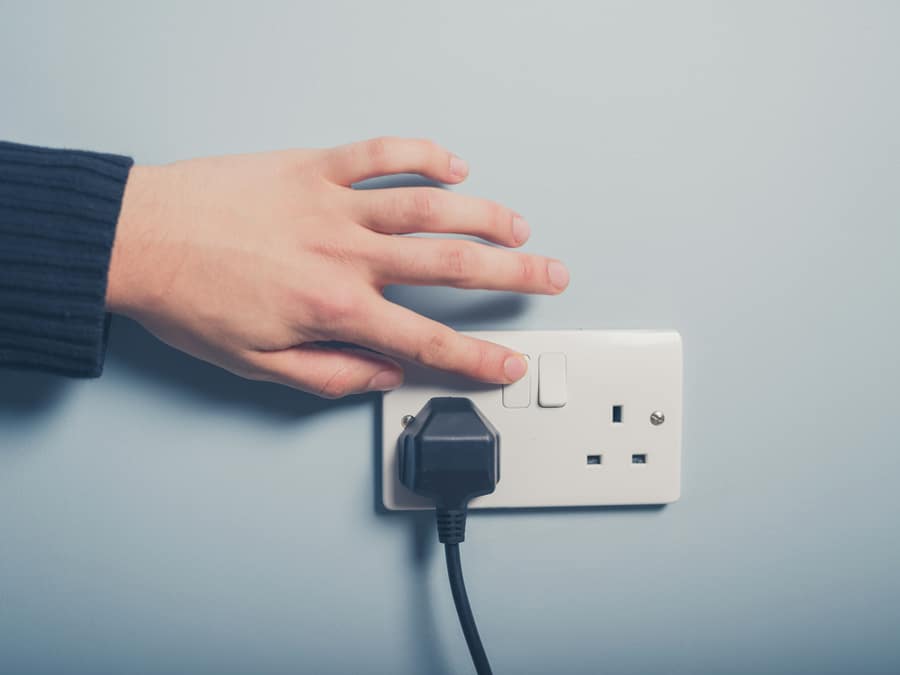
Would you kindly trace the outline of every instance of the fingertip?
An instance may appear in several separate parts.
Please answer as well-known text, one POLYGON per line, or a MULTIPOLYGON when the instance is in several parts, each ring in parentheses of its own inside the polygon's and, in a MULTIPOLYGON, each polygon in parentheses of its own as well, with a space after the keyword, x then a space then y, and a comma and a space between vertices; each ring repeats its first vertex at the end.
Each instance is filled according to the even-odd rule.
POLYGON ((468 176, 469 170, 467 162, 461 158, 455 155, 451 155, 449 163, 449 175, 452 182, 460 182, 468 176))
POLYGON ((556 260, 552 260, 548 264, 547 270, 550 283, 553 289, 556 293, 560 293, 566 289, 570 280, 570 276, 568 270, 564 264, 556 260))
POLYGON ((527 221, 520 214, 515 214, 513 217, 512 226, 513 242, 516 247, 522 246, 528 239, 531 233, 531 228, 527 221))
POLYGON ((510 383, 517 381, 523 377, 527 371, 528 365, 524 356, 520 354, 512 354, 505 359, 503 366, 504 375, 510 383))

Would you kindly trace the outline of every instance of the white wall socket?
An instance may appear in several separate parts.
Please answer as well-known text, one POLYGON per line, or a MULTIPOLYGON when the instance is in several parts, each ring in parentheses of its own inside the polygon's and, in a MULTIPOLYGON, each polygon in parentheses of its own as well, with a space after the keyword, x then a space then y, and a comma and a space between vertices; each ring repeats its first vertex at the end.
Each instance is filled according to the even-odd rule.
POLYGON ((494 493, 472 500, 470 508, 579 506, 661 504, 676 501, 680 495, 682 415, 682 342, 678 332, 633 330, 609 331, 572 331, 518 331, 474 332, 468 334, 509 346, 529 356, 529 372, 522 381, 508 387, 478 384, 458 377, 418 367, 408 367, 405 385, 384 395, 382 409, 382 489, 384 506, 391 511, 430 508, 429 502, 405 489, 398 477, 398 441, 405 415, 414 415, 434 396, 465 396, 472 400, 500 433, 500 479, 494 493))

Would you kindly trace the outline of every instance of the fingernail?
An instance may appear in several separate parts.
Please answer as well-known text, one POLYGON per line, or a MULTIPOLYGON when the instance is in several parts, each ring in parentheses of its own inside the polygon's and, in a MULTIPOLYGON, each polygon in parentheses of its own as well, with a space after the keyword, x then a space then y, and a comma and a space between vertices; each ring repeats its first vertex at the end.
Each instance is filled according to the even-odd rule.
POLYGON ((454 155, 451 158, 449 168, 451 176, 460 178, 465 177, 468 173, 468 165, 466 161, 454 155))
POLYGON ((394 370, 386 370, 378 373, 370 380, 367 389, 373 391, 386 391, 394 389, 398 387, 402 384, 403 378, 402 373, 394 370))
POLYGON ((504 375, 511 381, 516 381, 520 379, 525 375, 527 368, 527 364, 524 357, 520 355, 514 355, 506 358, 504 362, 504 375))
POLYGON ((557 261, 551 261, 548 265, 548 275, 552 286, 557 290, 562 290, 566 288, 570 279, 568 270, 563 264, 557 261))
POLYGON ((523 244, 530 236, 531 229, 527 222, 518 214, 513 217, 512 227, 513 237, 517 245, 518 244, 523 244))

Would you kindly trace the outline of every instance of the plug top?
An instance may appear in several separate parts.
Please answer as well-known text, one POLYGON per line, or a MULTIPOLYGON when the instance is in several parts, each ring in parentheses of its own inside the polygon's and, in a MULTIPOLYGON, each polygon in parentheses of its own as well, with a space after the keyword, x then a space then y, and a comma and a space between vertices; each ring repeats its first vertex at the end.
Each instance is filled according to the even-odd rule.
POLYGON ((471 498, 493 492, 499 479, 499 433, 469 398, 456 397, 436 397, 429 400, 402 433, 399 440, 399 470, 401 483, 414 493, 432 499, 438 509, 463 509, 471 498))

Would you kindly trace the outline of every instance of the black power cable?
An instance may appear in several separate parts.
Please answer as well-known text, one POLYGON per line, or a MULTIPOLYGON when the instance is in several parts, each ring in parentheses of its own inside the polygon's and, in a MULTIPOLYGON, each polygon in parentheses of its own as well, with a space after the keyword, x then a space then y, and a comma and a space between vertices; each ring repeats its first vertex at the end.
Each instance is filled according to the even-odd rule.
POLYGON ((466 591, 461 566, 459 546, 465 539, 465 528, 468 502, 475 497, 493 492, 499 479, 499 434, 470 399, 444 397, 431 399, 406 427, 400 437, 399 479, 411 491, 434 501, 439 541, 444 544, 451 591, 463 633, 478 675, 491 675, 492 671, 478 632, 466 591))
POLYGON ((459 545, 447 543, 445 547, 446 561, 451 590, 462 629, 477 675, 492 675, 492 670, 480 638, 468 598, 464 582, 460 558, 459 545))

